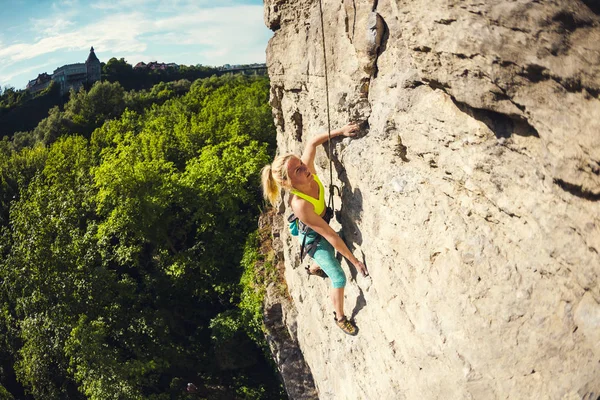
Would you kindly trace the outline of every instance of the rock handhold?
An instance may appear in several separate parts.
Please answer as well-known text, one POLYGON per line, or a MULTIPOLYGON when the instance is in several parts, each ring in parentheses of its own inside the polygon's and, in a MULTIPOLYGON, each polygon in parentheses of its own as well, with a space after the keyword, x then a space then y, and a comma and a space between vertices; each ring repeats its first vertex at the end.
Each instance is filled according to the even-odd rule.
POLYGON ((368 46, 367 50, 370 55, 376 56, 379 50, 382 40, 385 29, 385 25, 383 19, 377 12, 374 11, 369 14, 367 21, 367 29, 366 33, 368 46))
POLYGON ((376 69, 376 64, 385 31, 385 24, 383 19, 377 12, 373 11, 369 15, 367 19, 366 42, 366 52, 368 57, 368 61, 363 68, 366 73, 370 75, 373 75, 376 69))

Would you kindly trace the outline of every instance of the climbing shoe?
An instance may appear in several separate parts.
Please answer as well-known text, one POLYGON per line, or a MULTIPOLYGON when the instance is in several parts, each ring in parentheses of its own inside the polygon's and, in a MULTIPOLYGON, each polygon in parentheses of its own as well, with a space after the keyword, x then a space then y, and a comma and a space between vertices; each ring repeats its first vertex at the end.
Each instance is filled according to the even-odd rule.
POLYGON ((305 269, 308 275, 314 275, 322 278, 326 278, 328 277, 326 273, 319 267, 317 269, 313 270, 310 269, 309 266, 306 266, 305 269))
POLYGON ((346 316, 342 316, 342 317, 339 321, 335 312, 334 313, 334 319, 336 323, 345 333, 349 335, 354 336, 358 333, 358 329, 354 323, 346 318, 346 316))

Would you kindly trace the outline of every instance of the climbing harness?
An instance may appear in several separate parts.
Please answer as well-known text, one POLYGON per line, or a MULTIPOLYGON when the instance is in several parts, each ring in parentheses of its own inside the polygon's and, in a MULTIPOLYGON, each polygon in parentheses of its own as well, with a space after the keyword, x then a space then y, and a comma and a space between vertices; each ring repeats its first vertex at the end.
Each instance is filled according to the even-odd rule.
MULTIPOLYGON (((302 241, 300 255, 300 261, 302 262, 306 253, 312 258, 322 237, 321 235, 317 234, 315 239, 311 243, 306 244, 306 239, 309 234, 312 230, 309 226, 305 224, 296 217, 294 213, 289 215, 288 220, 290 232, 293 236, 297 236, 301 231, 304 236, 302 241)), ((333 216, 333 208, 327 207, 324 214, 322 218, 326 221, 328 224, 333 216)))

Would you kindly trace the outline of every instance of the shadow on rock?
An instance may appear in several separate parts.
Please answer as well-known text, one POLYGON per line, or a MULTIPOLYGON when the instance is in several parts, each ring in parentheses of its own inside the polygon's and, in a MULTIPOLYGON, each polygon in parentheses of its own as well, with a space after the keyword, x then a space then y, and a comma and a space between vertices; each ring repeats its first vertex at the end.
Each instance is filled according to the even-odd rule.
POLYGON ((357 299, 356 303, 352 311, 350 319, 352 320, 355 318, 359 311, 363 309, 366 305, 367 304, 363 293, 362 289, 359 288, 359 295, 357 299))
MULTIPOLYGON (((356 251, 357 247, 362 245, 363 241, 362 233, 359 228, 358 224, 363 211, 363 197, 360 189, 353 189, 342 164, 335 157, 333 161, 339 178, 343 185, 340 195, 342 202, 340 210, 336 212, 336 219, 342 224, 342 231, 338 233, 352 252, 356 251)), ((367 305, 366 301, 362 288, 358 287, 359 293, 354 307, 350 319, 354 319, 359 312, 367 305)), ((357 281, 359 272, 352 264, 348 263, 352 280, 357 281)), ((362 261, 366 264, 364 252, 361 251, 362 255, 362 261)))

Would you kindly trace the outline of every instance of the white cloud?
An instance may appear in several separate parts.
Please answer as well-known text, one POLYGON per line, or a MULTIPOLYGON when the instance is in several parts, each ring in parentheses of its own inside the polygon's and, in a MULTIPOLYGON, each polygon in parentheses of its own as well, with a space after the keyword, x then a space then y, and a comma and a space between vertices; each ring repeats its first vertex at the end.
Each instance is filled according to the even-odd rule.
POLYGON ((18 43, 0 49, 0 59, 16 62, 33 58, 44 54, 66 49, 80 50, 92 45, 105 52, 142 52, 148 47, 145 41, 152 41, 161 44, 205 45, 227 48, 235 43, 247 45, 257 40, 253 33, 262 28, 262 6, 240 6, 196 10, 194 13, 187 12, 182 15, 155 20, 148 19, 144 14, 136 12, 131 13, 111 15, 89 25, 66 31, 74 25, 72 22, 60 19, 53 22, 46 20, 36 20, 37 27, 48 35, 33 43, 18 43))
MULTIPOLYGON (((48 18, 32 20, 33 31, 41 37, 29 42, 19 42, 0 47, 0 72, 14 68, 20 69, 21 73, 12 72, 3 76, 15 77, 24 73, 21 66, 51 53, 60 61, 54 67, 61 66, 65 59, 63 52, 86 52, 93 45, 102 62, 112 57, 124 58, 133 65, 140 61, 159 61, 189 64, 221 65, 227 63, 264 62, 266 42, 270 33, 264 25, 262 5, 233 5, 231 1, 211 2, 211 7, 201 6, 206 1, 172 0, 149 1, 137 0, 103 0, 84 10, 79 6, 72 9, 66 8, 64 12, 48 18), (91 13, 94 17, 91 22, 86 24, 81 21, 91 13), (163 13, 156 12, 157 8, 164 9, 163 13), (121 7, 117 13, 112 10, 121 7)), ((25 68, 28 72, 39 66, 25 68)))
POLYGON ((56 34, 43 38, 32 44, 24 43, 19 43, 0 49, 0 60, 11 60, 7 64, 34 58, 41 55, 54 52, 58 50, 81 50, 86 49, 93 45, 104 50, 119 52, 144 51, 147 46, 135 37, 144 30, 145 23, 141 14, 114 15, 88 26, 81 27, 73 31, 56 34))
MULTIPOLYGON (((22 75, 27 77, 27 81, 36 78, 38 74, 42 71, 47 67, 53 65, 47 61, 46 63, 36 65, 28 67, 23 69, 13 70, 4 74, 0 73, 0 86, 4 87, 7 83, 13 81, 17 77, 22 76, 22 75), (29 73, 35 72, 37 73, 34 77, 29 73)), ((51 74, 53 72, 47 71, 51 74)))
POLYGON ((101 1, 97 1, 89 5, 91 8, 101 10, 114 10, 133 9, 137 9, 151 5, 148 0, 105 0, 101 1))
POLYGON ((90 7, 94 9, 103 10, 111 10, 122 9, 119 5, 114 2, 96 2, 90 5, 90 7))
POLYGON ((239 23, 245 24, 248 23, 253 24, 257 18, 262 25, 263 10, 263 6, 253 5, 242 5, 238 6, 231 6, 208 8, 202 8, 193 6, 173 17, 169 17, 156 21, 155 25, 160 28, 187 27, 197 27, 203 24, 230 26, 234 26, 239 23))
POLYGON ((152 34, 147 39, 156 43, 171 45, 189 45, 210 46, 215 49, 210 50, 212 54, 226 54, 241 47, 260 46, 263 53, 265 44, 260 33, 266 31, 262 19, 262 6, 240 6, 238 7, 224 7, 205 10, 199 10, 194 13, 186 12, 185 14, 158 20, 153 24, 160 30, 165 31, 152 34), (169 31, 173 27, 178 27, 176 32, 169 31))
POLYGON ((77 5, 78 4, 78 0, 60 0, 57 2, 53 2, 52 4, 52 8, 54 11, 61 12, 65 12, 64 11, 77 5))
POLYGON ((36 34, 44 36, 50 36, 57 35, 66 31, 75 24, 72 21, 64 19, 62 16, 57 18, 31 19, 30 21, 32 25, 32 29, 36 34))
POLYGON ((149 26, 142 13, 125 14, 113 15, 89 26, 79 29, 80 40, 88 45, 93 45, 103 51, 107 51, 119 53, 126 52, 143 52, 147 47, 146 43, 142 42, 139 38, 141 34, 145 33, 149 26))

